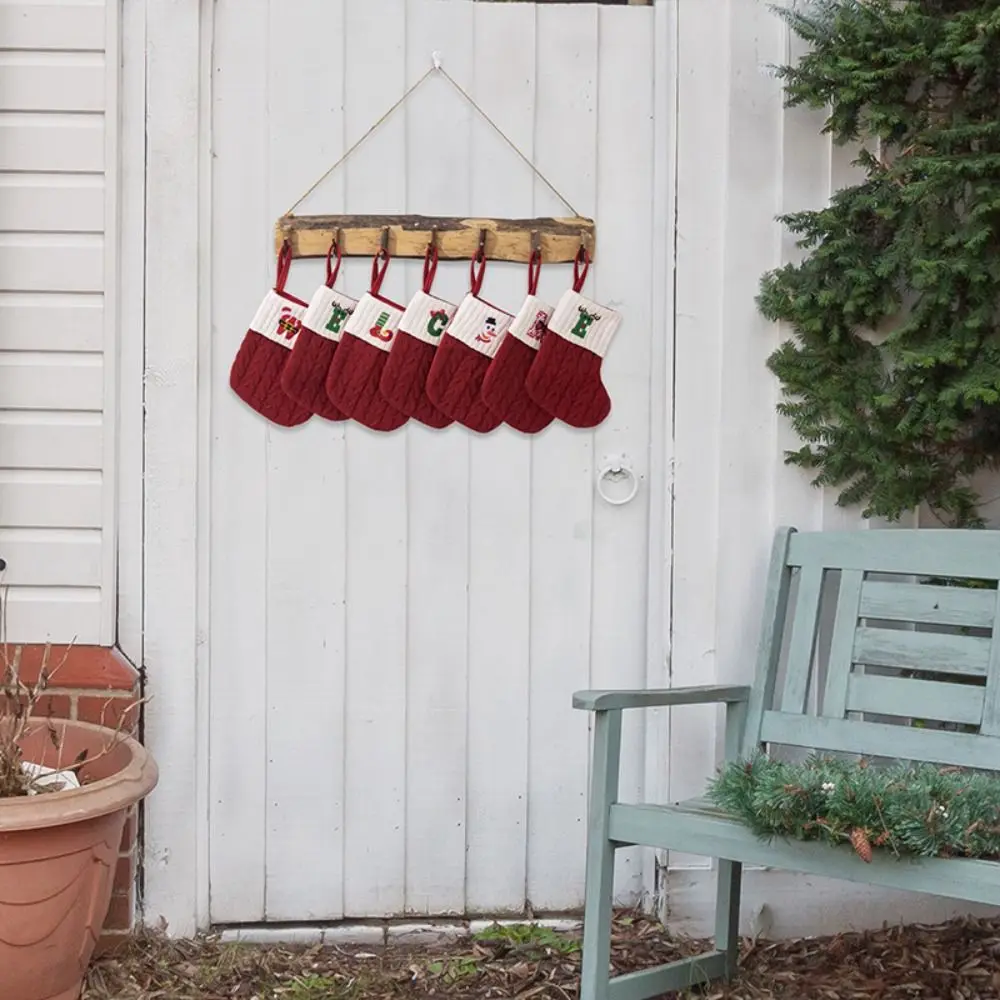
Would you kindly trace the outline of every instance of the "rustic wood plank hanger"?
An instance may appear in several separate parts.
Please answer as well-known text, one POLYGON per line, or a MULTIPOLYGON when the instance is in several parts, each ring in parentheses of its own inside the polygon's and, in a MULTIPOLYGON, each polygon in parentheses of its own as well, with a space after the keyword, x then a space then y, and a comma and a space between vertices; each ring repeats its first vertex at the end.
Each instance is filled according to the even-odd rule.
POLYGON ((527 263, 538 250, 544 263, 563 263, 575 260, 582 247, 593 261, 596 243, 596 228, 593 220, 579 215, 575 208, 451 75, 442 67, 440 55, 434 52, 432 65, 322 176, 318 178, 275 224, 275 245, 278 250, 287 240, 293 257, 325 257, 335 239, 343 256, 371 256, 386 244, 394 257, 423 258, 430 242, 435 238, 440 259, 469 259, 481 247, 487 259, 527 263), (296 209, 338 168, 432 75, 442 75, 572 213, 569 217, 522 219, 492 218, 430 217, 415 215, 294 215, 296 209))
POLYGON ((370 215, 328 216, 318 215, 298 216, 290 215, 278 220, 275 231, 276 249, 288 240, 294 258, 323 258, 335 239, 343 256, 372 256, 382 247, 383 233, 388 232, 388 249, 393 257, 422 258, 435 232, 439 258, 443 260, 470 259, 480 246, 481 234, 486 233, 483 247, 486 259, 527 263, 536 248, 546 263, 566 263, 574 261, 582 245, 592 259, 595 229, 593 221, 585 218, 543 218, 521 219, 370 215))

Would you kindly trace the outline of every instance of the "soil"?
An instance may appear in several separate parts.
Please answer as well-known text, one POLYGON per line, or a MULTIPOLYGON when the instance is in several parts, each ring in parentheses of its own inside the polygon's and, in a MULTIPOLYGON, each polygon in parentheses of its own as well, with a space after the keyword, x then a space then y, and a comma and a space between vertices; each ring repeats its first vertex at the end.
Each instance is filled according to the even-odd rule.
MULTIPOLYGON (((94 965, 82 1000, 391 1000, 519 998, 523 1000, 576 1000, 580 959, 579 937, 527 925, 500 928, 438 947, 412 948, 268 947, 226 944, 212 938, 177 942, 153 935, 138 937, 123 953, 94 965)), ((825 938, 780 942, 744 941, 740 971, 737 981, 690 995, 719 1000, 1000 1000, 1000 920, 962 920, 934 927, 916 926, 825 938)), ((705 943, 670 939, 659 923, 625 913, 616 920, 612 960, 617 972, 641 969, 705 950, 705 943)))

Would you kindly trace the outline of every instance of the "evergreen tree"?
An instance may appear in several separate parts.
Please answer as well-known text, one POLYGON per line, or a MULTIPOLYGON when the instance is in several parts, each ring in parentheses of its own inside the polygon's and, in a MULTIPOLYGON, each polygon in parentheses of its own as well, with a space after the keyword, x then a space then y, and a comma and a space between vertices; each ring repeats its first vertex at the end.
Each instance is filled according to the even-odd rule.
POLYGON ((764 275, 758 302, 766 317, 790 323, 795 335, 768 359, 785 393, 780 406, 805 444, 787 460, 814 471, 814 483, 838 488, 840 504, 862 504, 865 515, 893 519, 925 502, 949 525, 968 526, 981 524, 971 475, 1000 461, 1000 0, 819 0, 779 12, 812 48, 796 66, 780 67, 788 104, 828 109, 825 128, 837 143, 859 144, 863 181, 836 194, 825 210, 794 213, 781 219, 808 252, 803 261, 764 275))

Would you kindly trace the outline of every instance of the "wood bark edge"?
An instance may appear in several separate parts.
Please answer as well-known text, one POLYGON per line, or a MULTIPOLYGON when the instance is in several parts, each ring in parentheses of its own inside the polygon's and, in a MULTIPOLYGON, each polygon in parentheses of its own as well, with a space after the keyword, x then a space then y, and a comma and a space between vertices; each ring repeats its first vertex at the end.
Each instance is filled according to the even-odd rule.
POLYGON ((536 244, 541 249, 543 263, 564 263, 574 261, 582 243, 593 258, 595 254, 596 228, 593 220, 584 217, 520 219, 350 215, 336 216, 293 215, 280 218, 275 227, 276 252, 287 237, 290 243, 293 258, 325 257, 333 240, 339 232, 344 256, 373 256, 382 247, 383 233, 388 228, 388 248, 393 257, 422 258, 435 230, 439 256, 443 260, 469 260, 479 247, 481 234, 484 230, 486 259, 527 263, 536 244))

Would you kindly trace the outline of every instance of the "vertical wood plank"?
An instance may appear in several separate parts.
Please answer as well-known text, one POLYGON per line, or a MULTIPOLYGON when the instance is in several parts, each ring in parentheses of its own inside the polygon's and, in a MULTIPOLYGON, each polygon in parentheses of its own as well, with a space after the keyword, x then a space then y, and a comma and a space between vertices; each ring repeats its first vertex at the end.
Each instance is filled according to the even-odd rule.
MULTIPOLYGON (((705 457, 719 455, 720 372, 723 338, 720 290, 724 263, 730 57, 729 0, 712 0, 708 3, 678 4, 678 121, 675 295, 674 466, 673 632, 670 657, 670 685, 681 686, 712 683, 716 675, 716 622, 719 609, 717 587, 719 499, 723 486, 718 462, 705 457)), ((715 708, 699 706, 670 713, 669 797, 672 801, 701 793, 707 764, 716 753, 715 708)), ((671 852, 670 864, 703 866, 704 860, 671 852)))
POLYGON ((842 570, 838 595, 821 710, 823 715, 835 718, 844 718, 847 710, 847 698, 849 679, 852 672, 854 639, 858 624, 858 619, 864 573, 858 570, 842 570))
POLYGON ((802 567, 799 578, 799 586, 793 609, 793 617, 781 703, 781 711, 801 714, 805 709, 817 638, 819 613, 824 581, 824 570, 821 565, 811 564, 802 567))
MULTIPOLYGON (((717 535, 715 653, 717 683, 748 683, 752 671, 744 652, 753 646, 759 633, 761 591, 749 583, 764 576, 772 533, 773 481, 761 472, 773 462, 776 424, 774 383, 765 363, 772 346, 770 325, 760 314, 755 301, 761 272, 780 263, 780 228, 776 220, 781 204, 781 83, 768 68, 784 57, 784 24, 767 5, 736 2, 729 3, 728 144, 722 273, 718 291, 722 302, 721 343, 719 354, 719 484, 717 535)), ((703 765, 702 777, 707 780, 710 772, 703 765)))
MULTIPOLYGON (((487 436, 470 434, 469 673, 469 739, 467 897, 469 912, 490 913, 521 909, 525 896, 526 872, 529 670, 531 498, 531 441, 503 426, 487 436)), ((532 155, 537 52, 533 4, 475 4, 473 8, 475 60, 467 78, 477 100, 526 155, 532 155), (504 52, 502 60, 488 57, 489 52, 504 52)), ((510 215, 532 210, 534 182, 531 172, 478 116, 472 119, 471 196, 477 211, 510 215)), ((516 312, 526 293, 526 267, 495 265, 487 268, 483 296, 510 312, 516 312)))
POLYGON ((122 5, 108 3, 104 11, 105 29, 103 99, 105 130, 105 191, 115 193, 104 198, 103 239, 104 262, 103 305, 104 330, 103 345, 103 399, 102 426, 104 437, 102 516, 102 549, 100 642, 105 645, 115 645, 118 635, 118 541, 122 527, 116 486, 123 476, 141 477, 141 466, 122 466, 119 397, 121 355, 118 348, 122 299, 120 248, 120 213, 123 178, 121 169, 125 153, 123 146, 122 56, 120 43, 123 13, 122 5))
POLYGON ((145 142, 146 117, 145 66, 146 31, 145 4, 122 6, 121 43, 122 47, 121 96, 120 281, 119 331, 128 331, 127 337, 118 333, 119 369, 118 404, 121 417, 119 432, 119 473, 115 494, 119 517, 117 630, 119 647, 133 663, 143 664, 143 518, 144 384, 143 377, 145 344, 144 263, 146 182, 145 142))
MULTIPOLYGON (((570 693, 589 684, 594 469, 593 434, 553 424, 532 443, 532 603, 528 876, 528 898, 538 910, 565 910, 581 905, 586 821, 587 719, 571 709, 570 693)), ((591 5, 537 6, 537 79, 535 151, 536 164, 584 215, 593 213, 596 196, 598 7, 591 5), (574 87, 566 88, 566 73, 572 68, 574 87)), ((568 286, 567 274, 544 268, 539 293, 550 301, 568 286)), ((536 186, 536 210, 541 216, 561 210, 554 197, 539 182, 536 186)))
MULTIPOLYGON (((677 5, 669 0, 658 0, 654 7, 653 124, 654 129, 653 242, 651 256, 653 327, 663 335, 654 334, 651 347, 650 466, 649 470, 650 512, 649 544, 650 554, 645 687, 662 688, 669 686, 669 657, 672 623, 673 470, 674 372, 675 330, 674 295, 676 187, 677 5), (661 391, 654 391, 658 379, 661 391)), ((646 712, 644 790, 646 802, 666 802, 669 796, 670 716, 668 708, 646 712)), ((660 907, 666 852, 646 851, 643 856, 643 890, 656 896, 654 906, 660 907)))
MULTIPOLYGON (((333 920, 343 916, 343 894, 346 476, 344 427, 315 417, 298 429, 267 428, 267 528, 263 547, 267 558, 267 687, 266 920, 333 920)), ((339 47, 343 44, 345 0, 316 5, 286 5, 270 0, 267 75, 267 185, 261 229, 265 232, 299 195, 340 156, 344 147, 344 69, 339 47), (292 51, 307 72, 289 72, 287 53, 292 51)), ((325 274, 319 261, 296 261, 289 276, 288 289, 307 302, 325 274)), ((338 172, 314 197, 329 212, 343 209, 343 174, 338 172)))
MULTIPOLYGON (((400 914, 405 905, 406 728, 407 541, 406 432, 378 433, 356 424, 347 427, 347 664, 345 844, 345 916, 374 917, 400 914)), ((344 41, 346 136, 350 145, 390 108, 404 91, 407 11, 405 0, 368 0, 347 5, 344 41)), ((394 115, 345 165, 346 203, 354 213, 403 212, 406 201, 405 118, 394 115)), ((397 265, 389 268, 382 293, 397 300, 405 295, 405 271, 397 265)))
MULTIPOLYGON (((417 915, 460 913, 465 911, 468 621, 469 531, 469 453, 472 436, 459 426, 440 432, 412 422, 407 428, 408 444, 409 583, 408 588, 406 798, 406 911, 417 915)), ((408 211, 460 216, 474 212, 470 192, 470 109, 443 78, 428 80, 405 107, 408 211)), ((441 51, 449 72, 459 80, 469 80, 473 68, 472 5, 424 4, 410 7, 407 20, 407 86, 426 73, 433 51, 441 51)), ((439 266, 433 294, 457 303, 468 287, 468 270, 460 264, 439 266)))
MULTIPOLYGON (((641 483, 636 498, 625 506, 611 506, 598 497, 594 500, 593 607, 591 618, 592 686, 642 688, 646 672, 649 540, 649 486, 648 467, 651 394, 661 397, 670 390, 661 381, 662 371, 651 374, 652 342, 667 337, 666 324, 654 326, 652 287, 659 279, 651 279, 648 266, 653 240, 651 206, 653 199, 653 88, 648 85, 654 73, 654 11, 599 8, 599 60, 596 218, 602 219, 601 243, 609 252, 602 255, 590 279, 590 293, 600 302, 616 301, 627 317, 602 366, 603 380, 614 389, 612 414, 594 433, 596 477, 607 456, 625 453, 641 483)), ((643 801, 643 743, 647 713, 627 713, 623 722, 621 792, 624 801, 643 801)), ((626 906, 641 900, 643 848, 617 851, 615 898, 626 906)))
POLYGON ((994 736, 1000 734, 1000 633, 1000 589, 998 589, 996 606, 994 613, 986 689, 984 693, 983 713, 980 729, 981 734, 994 736))
POLYGON ((147 268, 145 284, 146 330, 146 446, 144 514, 145 656, 151 700, 145 715, 145 740, 154 756, 164 764, 156 794, 146 805, 145 878, 147 917, 166 921, 172 933, 186 937, 198 929, 200 836, 207 818, 200 793, 198 760, 208 751, 198 724, 198 610, 199 522, 197 473, 199 448, 199 293, 200 179, 205 140, 197 95, 204 84, 201 69, 202 24, 198 2, 190 1, 148 6, 147 35, 158 43, 146 48, 146 159, 148 185, 145 220, 147 238, 160 250, 159 266, 147 268))
POLYGON ((741 753, 749 756, 759 742, 763 714, 772 708, 777 669, 786 619, 791 580, 791 572, 786 563, 792 529, 782 527, 776 533, 771 550, 771 558, 765 584, 760 632, 756 648, 754 680, 748 705, 741 753))
POLYGON ((210 756, 211 822, 210 859, 211 915, 214 922, 252 921, 264 919, 266 744, 266 531, 265 421, 246 407, 228 388, 228 371, 259 302, 274 280, 274 263, 265 222, 266 116, 247 110, 265 107, 268 16, 268 0, 221 0, 216 6, 216 35, 213 98, 213 217, 226 222, 214 228, 212 244, 212 371, 221 373, 212 396, 212 482, 211 515, 212 577, 209 642, 212 667, 210 683, 212 752, 210 756))
MULTIPOLYGON (((830 142, 822 133, 824 111, 803 107, 783 109, 780 117, 781 171, 780 175, 781 213, 820 209, 829 202, 830 142)), ((792 525, 804 532, 822 527, 823 507, 823 491, 811 485, 809 472, 784 463, 785 453, 801 448, 801 442, 787 418, 778 416, 773 482, 775 523, 792 525)), ((796 63, 808 49, 808 45, 782 24, 783 48, 780 61, 796 63)), ((798 263, 805 254, 796 244, 796 236, 781 226, 780 264, 798 263)), ((770 345, 772 349, 793 336, 794 330, 786 324, 776 324, 770 345)), ((774 377, 765 372, 760 377, 770 380, 775 404, 781 398, 780 385, 774 377)))

